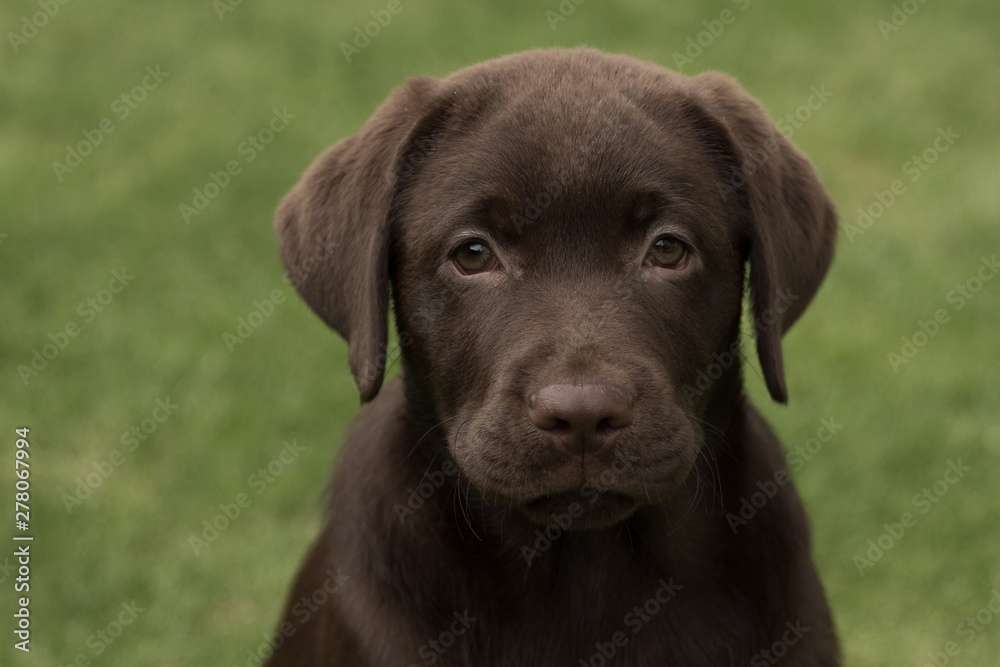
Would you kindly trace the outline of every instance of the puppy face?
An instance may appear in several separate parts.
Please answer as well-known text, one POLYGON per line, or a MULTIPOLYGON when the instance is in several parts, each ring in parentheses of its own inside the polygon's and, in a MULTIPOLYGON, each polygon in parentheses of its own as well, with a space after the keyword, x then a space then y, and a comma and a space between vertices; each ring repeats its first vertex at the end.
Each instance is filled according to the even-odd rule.
POLYGON ((657 110, 668 119, 668 131, 612 88, 597 101, 578 94, 554 103, 538 90, 537 103, 513 108, 501 103, 437 137, 437 149, 413 180, 393 234, 398 325, 415 340, 408 371, 419 375, 444 424, 448 445, 461 470, 488 500, 518 507, 543 524, 577 502, 578 526, 603 525, 621 520, 639 504, 662 502, 691 470, 703 441, 704 404, 697 404, 684 392, 714 353, 736 337, 740 312, 744 255, 738 206, 722 201, 715 184, 725 177, 681 108, 657 110), (547 394, 557 397, 552 418, 566 423, 549 426, 538 414, 547 394), (559 119, 533 131, 541 119, 559 119))
POLYGON ((377 353, 385 339, 385 286, 391 277, 399 327, 413 342, 404 351, 405 373, 445 435, 447 448, 463 473, 487 502, 516 508, 538 523, 550 523, 554 514, 572 514, 572 528, 598 528, 620 522, 642 504, 668 504, 693 469, 708 432, 723 432, 741 393, 738 363, 731 366, 709 387, 691 391, 715 355, 738 341, 745 264, 749 257, 763 373, 774 398, 785 400, 779 340, 817 289, 830 258, 835 215, 807 161, 781 136, 756 104, 727 79, 712 75, 691 79, 643 63, 590 51, 532 52, 470 68, 440 82, 418 80, 396 94, 361 132, 321 157, 278 212, 283 249, 292 276, 320 246, 333 247, 339 266, 322 262, 296 284, 316 311, 351 341, 352 366, 365 399, 374 394, 382 377, 377 353), (795 306, 766 319, 780 291, 793 294, 795 306))

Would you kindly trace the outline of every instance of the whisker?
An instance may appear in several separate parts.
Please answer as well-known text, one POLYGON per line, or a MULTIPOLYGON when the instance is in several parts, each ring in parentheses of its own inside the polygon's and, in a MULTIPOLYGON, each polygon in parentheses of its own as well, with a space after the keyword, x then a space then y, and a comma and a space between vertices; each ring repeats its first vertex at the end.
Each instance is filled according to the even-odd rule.
POLYGON ((697 485, 690 504, 678 523, 666 536, 667 537, 672 535, 683 526, 690 517, 693 516, 693 511, 697 503, 700 493, 701 486, 700 485, 701 476, 696 474, 695 479, 697 485))
POLYGON ((433 426, 425 432, 403 458, 393 469, 397 468, 405 462, 419 446, 428 435, 436 429, 450 421, 451 421, 464 415, 462 414, 458 414, 443 420, 433 426))

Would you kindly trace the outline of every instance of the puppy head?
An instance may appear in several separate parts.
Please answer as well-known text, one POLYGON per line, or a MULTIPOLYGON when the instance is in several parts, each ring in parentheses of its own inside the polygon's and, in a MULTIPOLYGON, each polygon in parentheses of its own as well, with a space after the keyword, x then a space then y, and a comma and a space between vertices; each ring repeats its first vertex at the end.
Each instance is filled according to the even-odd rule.
POLYGON ((382 381, 389 284, 392 280, 399 329, 413 341, 404 351, 405 372, 437 422, 443 422, 448 448, 466 477, 488 501, 515 507, 540 524, 570 513, 574 529, 613 525, 645 503, 666 503, 690 474, 709 433, 724 430, 741 393, 739 329, 745 267, 748 262, 759 355, 767 386, 774 400, 787 400, 779 340, 815 294, 832 257, 836 215, 811 166, 736 83, 716 73, 688 78, 655 66, 590 50, 529 52, 468 68, 442 80, 415 79, 395 91, 358 134, 336 145, 318 159, 280 206, 277 221, 286 267, 303 297, 322 318, 349 341, 351 366, 364 401, 374 397, 382 381))

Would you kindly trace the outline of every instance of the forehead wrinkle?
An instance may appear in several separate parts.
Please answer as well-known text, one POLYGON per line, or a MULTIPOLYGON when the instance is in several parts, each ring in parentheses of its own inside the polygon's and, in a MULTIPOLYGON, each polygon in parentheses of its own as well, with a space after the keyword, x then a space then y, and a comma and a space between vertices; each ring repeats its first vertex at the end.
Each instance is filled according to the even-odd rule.
MULTIPOLYGON (((669 205, 663 212, 692 230, 693 234, 720 250, 728 240, 729 252, 735 252, 724 225, 711 204, 716 202, 710 174, 715 172, 704 145, 680 108, 662 109, 654 118, 629 91, 604 89, 598 99, 584 104, 579 95, 569 96, 548 91, 542 98, 525 89, 477 117, 474 131, 467 123, 455 123, 448 141, 454 148, 440 152, 434 172, 437 220, 467 221, 501 234, 530 232, 513 223, 517 215, 534 227, 550 218, 598 219, 602 222, 624 215, 628 196, 644 189, 664 194, 669 205), (703 233, 705 225, 718 233, 703 233)), ((560 225, 567 228, 559 237, 579 231, 579 225, 560 225)))
MULTIPOLYGON (((581 170, 565 171, 563 177, 554 177, 554 170, 536 163, 530 172, 518 162, 493 156, 490 160, 479 161, 477 169, 462 168, 460 161, 450 164, 446 172, 457 179, 446 185, 447 177, 437 180, 445 196, 437 198, 434 217, 443 222, 449 230, 464 223, 506 236, 518 237, 531 234, 531 228, 542 225, 550 235, 554 226, 567 228, 562 236, 579 231, 579 226, 544 224, 557 219, 574 219, 582 223, 605 225, 612 220, 618 222, 607 230, 623 227, 631 222, 637 199, 652 193, 659 199, 655 210, 661 220, 664 216, 680 223, 699 240, 706 236, 714 243, 720 242, 715 236, 701 233, 704 220, 725 235, 723 224, 709 206, 692 196, 694 185, 676 176, 681 171, 661 158, 647 160, 646 168, 618 160, 595 171, 581 170)), ((460 149, 456 154, 468 154, 460 149)))
POLYGON ((707 242, 720 252, 728 250, 731 256, 736 257, 736 250, 733 243, 733 239, 727 230, 725 225, 711 208, 701 201, 675 194, 668 194, 664 205, 661 209, 661 214, 671 219, 680 218, 681 223, 695 234, 700 242, 707 242), (701 222, 709 223, 717 232, 713 234, 704 233, 701 222))

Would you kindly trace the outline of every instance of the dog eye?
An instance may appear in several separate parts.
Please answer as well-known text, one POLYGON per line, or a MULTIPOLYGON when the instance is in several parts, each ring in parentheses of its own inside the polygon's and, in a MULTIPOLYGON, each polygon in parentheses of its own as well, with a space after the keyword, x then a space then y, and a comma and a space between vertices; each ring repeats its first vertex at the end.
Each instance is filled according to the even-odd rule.
POLYGON ((664 268, 681 268, 687 257, 687 247, 679 240, 670 236, 662 236, 653 242, 647 253, 645 260, 646 265, 664 268))
POLYGON ((493 269, 497 264, 494 253, 483 241, 473 240, 460 245, 453 253, 453 261, 462 273, 469 274, 479 273, 493 269))

